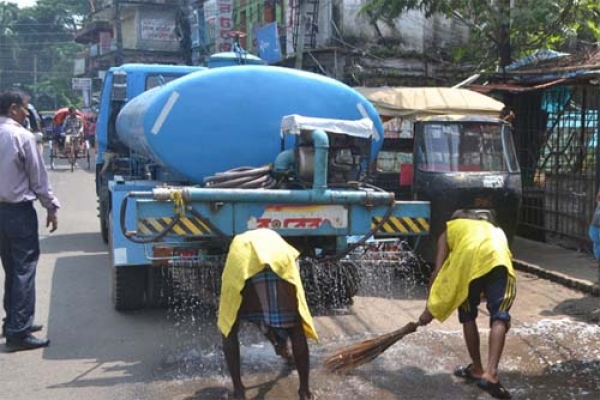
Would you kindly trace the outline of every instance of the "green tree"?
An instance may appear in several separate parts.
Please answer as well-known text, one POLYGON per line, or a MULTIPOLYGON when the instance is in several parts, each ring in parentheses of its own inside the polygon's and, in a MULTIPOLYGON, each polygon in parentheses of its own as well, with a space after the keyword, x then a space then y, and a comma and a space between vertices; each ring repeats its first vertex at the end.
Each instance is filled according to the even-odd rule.
MULTIPOLYGON (((11 46, 14 62, 5 68, 3 76, 2 86, 9 86, 17 84, 33 95, 36 106, 40 109, 59 107, 68 104, 81 104, 80 93, 71 90, 71 79, 73 75, 73 62, 84 47, 75 43, 73 39, 76 31, 81 28, 84 19, 88 11, 88 2, 84 0, 38 0, 36 6, 20 9, 12 7, 9 19, 12 42, 11 46)), ((6 61, 8 56, 4 54, 1 65, 8 65, 6 61)), ((0 2, 0 13, 3 9, 0 2)))
POLYGON ((513 60, 539 48, 560 49, 574 37, 582 41, 595 42, 600 40, 600 2, 596 0, 521 0, 513 2, 509 0, 368 0, 360 11, 373 20, 380 20, 388 24, 405 12, 411 10, 422 10, 428 16, 438 12, 450 18, 458 18, 470 28, 470 43, 467 49, 457 49, 457 62, 483 60, 493 60, 493 64, 483 65, 488 67, 505 66, 513 60))
POLYGON ((0 2, 0 87, 2 87, 12 83, 7 74, 16 66, 18 61, 19 47, 17 36, 14 26, 17 20, 19 11, 17 5, 12 3, 0 2))

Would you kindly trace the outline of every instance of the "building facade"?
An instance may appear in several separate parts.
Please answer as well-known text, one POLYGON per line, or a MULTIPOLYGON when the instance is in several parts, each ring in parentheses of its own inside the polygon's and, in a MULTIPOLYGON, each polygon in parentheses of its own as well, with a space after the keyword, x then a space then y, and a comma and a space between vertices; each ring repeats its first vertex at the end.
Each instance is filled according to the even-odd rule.
POLYGON ((382 22, 373 23, 359 12, 366 0, 138 0, 90 0, 90 13, 83 28, 76 36, 76 41, 89 46, 75 62, 75 76, 93 78, 96 90, 108 67, 130 62, 204 65, 211 54, 231 51, 236 41, 244 48, 274 64, 298 67, 327 75, 354 84, 365 84, 373 75, 398 74, 405 78, 430 77, 436 74, 436 65, 427 55, 450 46, 466 42, 468 38, 467 27, 456 21, 437 16, 427 18, 420 12, 407 12, 391 26, 382 22), (368 50, 371 43, 393 43, 394 54, 374 57, 368 50))

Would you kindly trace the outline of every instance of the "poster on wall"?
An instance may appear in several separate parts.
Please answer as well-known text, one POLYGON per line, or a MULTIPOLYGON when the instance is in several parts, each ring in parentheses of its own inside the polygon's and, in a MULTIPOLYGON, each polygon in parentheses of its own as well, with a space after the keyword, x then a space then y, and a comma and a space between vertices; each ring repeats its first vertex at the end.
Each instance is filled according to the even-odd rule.
POLYGON ((274 22, 263 26, 256 31, 258 42, 258 53, 260 58, 270 63, 274 63, 280 61, 282 58, 277 23, 274 22))

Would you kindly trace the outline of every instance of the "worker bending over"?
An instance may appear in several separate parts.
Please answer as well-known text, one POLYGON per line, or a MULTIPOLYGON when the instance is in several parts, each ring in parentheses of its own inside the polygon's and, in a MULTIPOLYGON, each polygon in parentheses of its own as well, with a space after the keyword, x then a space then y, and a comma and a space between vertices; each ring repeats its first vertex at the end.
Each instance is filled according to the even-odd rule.
POLYGON ((277 354, 287 357, 287 341, 291 342, 294 363, 299 374, 299 400, 314 399, 309 387, 309 350, 306 338, 318 339, 306 301, 296 260, 299 253, 274 231, 267 229, 256 229, 235 236, 230 246, 223 274, 218 317, 218 327, 222 334, 224 355, 233 384, 235 399, 245 399, 245 388, 241 381, 240 350, 238 337, 239 321, 243 319, 258 324, 263 332, 274 344, 277 354))
POLYGON ((439 237, 434 270, 431 277, 429 294, 426 308, 419 319, 420 325, 426 325, 434 318, 442 322, 448 318, 452 312, 458 308, 459 320, 462 324, 464 337, 471 362, 468 366, 455 368, 454 374, 470 382, 477 382, 478 387, 486 391, 495 398, 510 399, 511 395, 501 384, 498 377, 498 366, 504 347, 506 334, 510 327, 511 318, 509 312, 516 295, 516 280, 507 239, 501 228, 495 226, 492 216, 471 210, 456 210, 446 225, 446 229, 439 237), (485 297, 490 317, 490 328, 487 366, 482 365, 480 350, 480 338, 476 320, 481 297, 485 297))

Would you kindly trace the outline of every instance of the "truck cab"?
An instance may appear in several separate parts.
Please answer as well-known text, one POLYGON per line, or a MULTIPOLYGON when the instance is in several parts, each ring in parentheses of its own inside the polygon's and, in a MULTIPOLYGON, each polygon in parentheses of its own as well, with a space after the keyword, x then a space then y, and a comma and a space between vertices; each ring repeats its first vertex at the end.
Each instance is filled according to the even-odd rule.
POLYGON ((116 175, 130 176, 136 174, 129 160, 130 152, 128 148, 121 143, 116 134, 115 124, 118 113, 129 100, 146 91, 193 72, 206 69, 205 67, 150 64, 125 64, 118 67, 110 68, 107 72, 103 84, 102 95, 100 101, 99 114, 96 129, 97 150, 96 161, 96 189, 102 238, 104 242, 108 244, 108 214, 111 207, 108 184, 116 175))

